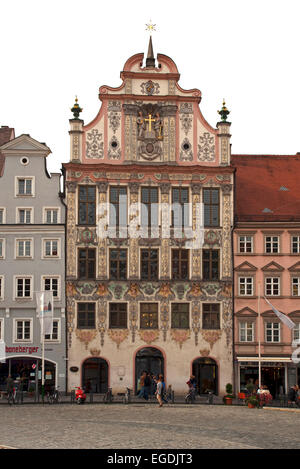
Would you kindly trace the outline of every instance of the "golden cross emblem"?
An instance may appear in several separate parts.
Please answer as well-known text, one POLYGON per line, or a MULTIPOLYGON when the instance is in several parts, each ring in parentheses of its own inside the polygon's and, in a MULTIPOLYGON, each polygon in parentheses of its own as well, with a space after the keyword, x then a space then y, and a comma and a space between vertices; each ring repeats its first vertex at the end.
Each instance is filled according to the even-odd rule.
POLYGON ((147 120, 147 118, 145 118, 145 121, 149 122, 149 127, 148 129, 151 133, 151 123, 156 121, 155 117, 154 119, 152 119, 152 115, 150 113, 147 120))

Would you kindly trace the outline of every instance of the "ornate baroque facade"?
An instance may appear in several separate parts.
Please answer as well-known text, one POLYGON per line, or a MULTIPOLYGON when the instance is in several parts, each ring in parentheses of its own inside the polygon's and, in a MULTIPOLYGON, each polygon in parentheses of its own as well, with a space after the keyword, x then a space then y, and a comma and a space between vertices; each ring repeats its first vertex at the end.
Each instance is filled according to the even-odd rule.
POLYGON ((185 91, 178 84, 179 74, 175 63, 167 56, 158 53, 156 67, 153 58, 143 66, 143 54, 137 54, 128 59, 121 74, 122 83, 119 88, 100 86, 99 97, 102 106, 95 119, 86 126, 78 116, 70 120, 70 162, 63 165, 67 210, 67 272, 66 276, 69 389, 81 384, 90 386, 94 391, 103 392, 111 385, 113 392, 123 392, 127 386, 136 390, 137 378, 142 369, 164 373, 166 381, 178 393, 186 391, 186 381, 191 373, 195 373, 201 393, 210 388, 223 395, 227 383, 233 381, 232 336, 232 268, 231 237, 233 221, 233 170, 230 164, 230 124, 224 120, 214 128, 207 123, 200 111, 201 92, 196 89, 185 91), (187 236, 177 232, 183 219, 194 232, 198 229, 196 216, 199 205, 204 211, 203 244, 187 248, 187 236), (148 201, 160 203, 160 209, 149 208, 148 201), (170 236, 164 235, 164 222, 170 226, 170 236), (146 221, 146 237, 140 234, 146 221), (151 237, 148 231, 151 221, 153 231, 151 237), (177 209, 170 206, 177 202, 177 209))

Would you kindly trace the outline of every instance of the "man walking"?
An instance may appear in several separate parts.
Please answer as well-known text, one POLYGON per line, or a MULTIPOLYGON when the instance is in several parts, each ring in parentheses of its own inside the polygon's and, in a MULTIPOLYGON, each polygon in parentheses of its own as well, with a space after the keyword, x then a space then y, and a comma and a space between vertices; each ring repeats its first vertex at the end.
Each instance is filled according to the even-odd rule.
POLYGON ((14 393, 13 395, 14 389, 14 381, 10 374, 8 377, 6 381, 7 387, 7 391, 8 403, 11 404, 11 402, 14 403, 14 393))
POLYGON ((158 379, 157 384, 156 396, 159 403, 159 407, 161 407, 163 406, 162 397, 163 390, 162 375, 159 375, 158 379))
POLYGON ((288 393, 288 405, 293 404, 299 407, 300 405, 298 395, 299 386, 297 385, 295 385, 291 387, 288 393))

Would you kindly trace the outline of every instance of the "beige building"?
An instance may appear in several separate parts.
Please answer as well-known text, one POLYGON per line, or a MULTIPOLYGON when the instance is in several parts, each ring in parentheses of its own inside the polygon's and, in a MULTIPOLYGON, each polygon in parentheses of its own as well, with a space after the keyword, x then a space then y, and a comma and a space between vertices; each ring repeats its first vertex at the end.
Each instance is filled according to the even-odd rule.
POLYGON ((228 113, 224 105, 220 112, 221 120, 214 129, 207 123, 200 110, 201 93, 198 89, 184 90, 177 84, 180 76, 173 60, 160 53, 155 59, 150 38, 148 56, 143 65, 143 54, 136 54, 128 59, 121 74, 122 83, 117 89, 102 85, 99 90, 100 110, 94 120, 85 126, 80 117, 81 110, 77 102, 73 107, 74 118, 70 120, 70 162, 63 165, 67 210, 67 285, 68 389, 81 385, 95 392, 105 392, 109 386, 113 392, 124 392, 126 386, 136 391, 138 378, 143 370, 157 374, 163 372, 167 386, 171 384, 176 394, 187 391, 186 382, 191 374, 195 374, 199 393, 211 390, 216 394, 224 394, 226 384, 233 382, 232 329, 232 268, 231 237, 233 221, 233 169, 230 165, 230 124, 226 120, 228 113))

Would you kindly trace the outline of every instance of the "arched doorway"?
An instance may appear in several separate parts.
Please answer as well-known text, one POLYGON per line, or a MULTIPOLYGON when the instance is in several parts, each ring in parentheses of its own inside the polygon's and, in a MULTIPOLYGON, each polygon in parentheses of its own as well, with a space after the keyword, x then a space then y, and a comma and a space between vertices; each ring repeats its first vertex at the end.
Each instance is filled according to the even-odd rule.
POLYGON ((217 395, 218 393, 218 367, 216 363, 213 359, 209 358, 198 358, 193 361, 192 368, 192 372, 196 379, 197 387, 199 394, 204 394, 209 392, 207 391, 211 391, 217 395))
POLYGON ((164 358, 161 351, 156 348, 152 347, 146 347, 139 350, 136 355, 135 360, 135 392, 137 389, 137 382, 143 371, 146 371, 155 375, 162 374, 164 375, 164 358))
POLYGON ((99 393, 103 393, 107 392, 108 388, 108 365, 106 361, 102 358, 89 358, 84 361, 82 368, 82 387, 88 392, 99 393))

